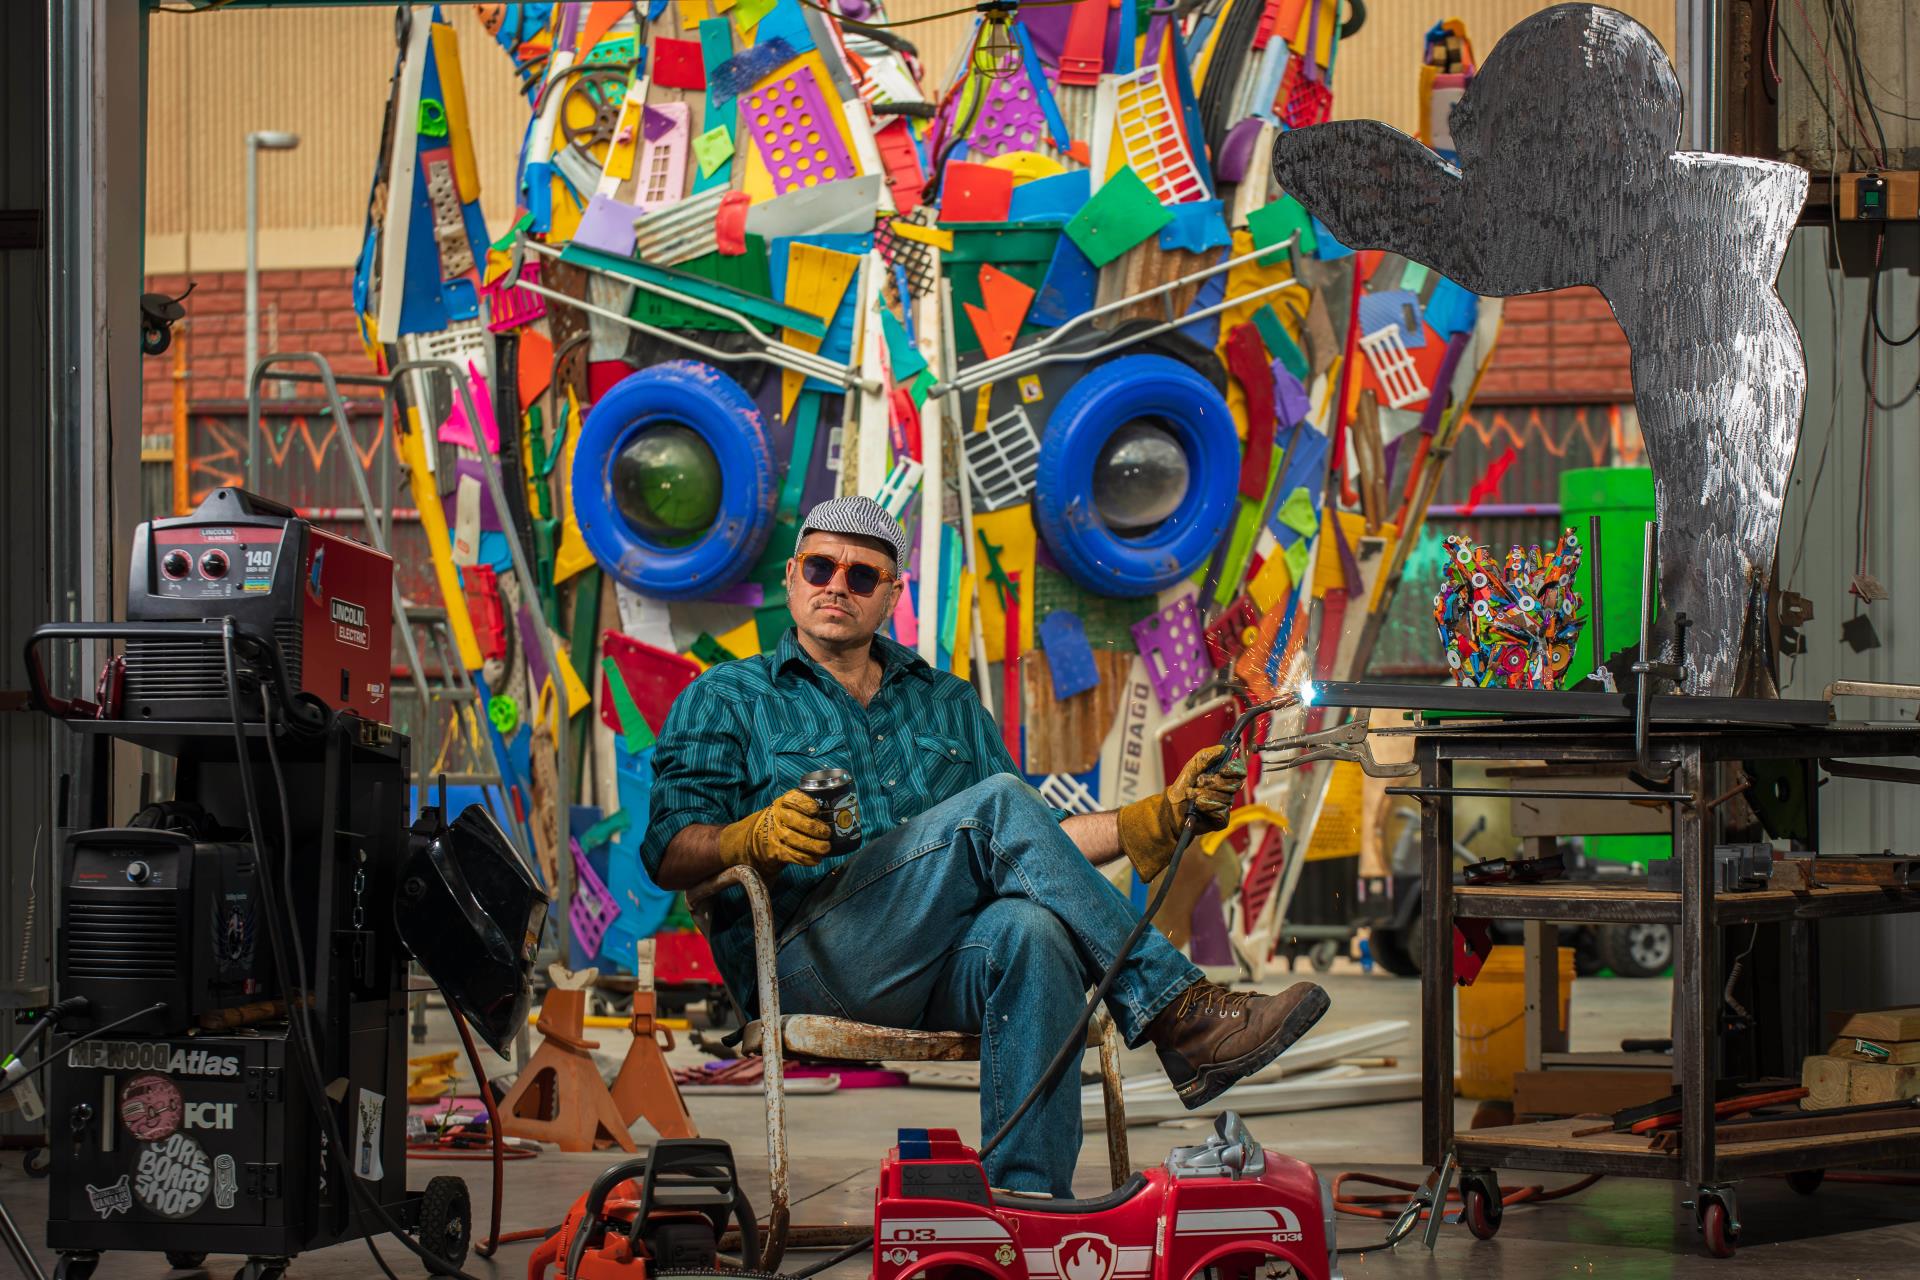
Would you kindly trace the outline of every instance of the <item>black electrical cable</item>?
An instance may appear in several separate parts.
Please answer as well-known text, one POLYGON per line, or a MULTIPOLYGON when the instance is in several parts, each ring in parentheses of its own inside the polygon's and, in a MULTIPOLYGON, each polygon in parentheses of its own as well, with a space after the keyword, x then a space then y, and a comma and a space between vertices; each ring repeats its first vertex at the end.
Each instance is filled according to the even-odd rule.
POLYGON ((35 1074, 79 1044, 153 1013, 163 1011, 168 1007, 163 1001, 74 1037, 59 1049, 48 1054, 30 1067, 13 1074, 13 1078, 0 1087, 0 1095, 5 1093, 35 1074))
MULTIPOLYGON (((364 1216, 378 1223, 435 1272, 459 1280, 478 1280, 419 1244, 362 1185, 348 1162, 348 1148, 325 1091, 315 1050, 307 1034, 309 1011, 293 1012, 300 1003, 287 971, 287 945, 281 931, 283 920, 298 934, 289 901, 282 907, 275 875, 264 873, 271 864, 263 836, 258 800, 246 744, 234 658, 237 630, 233 617, 224 618, 222 643, 225 678, 240 780, 249 829, 263 872, 260 879, 276 977, 289 1006, 289 1037, 314 1110, 323 1127, 333 1163, 364 1216)), ((272 720, 264 725, 281 801, 283 828, 290 832, 284 779, 277 767, 277 755, 272 745, 272 720)), ((393 1275, 368 1238, 369 1248, 385 1274, 393 1275)))

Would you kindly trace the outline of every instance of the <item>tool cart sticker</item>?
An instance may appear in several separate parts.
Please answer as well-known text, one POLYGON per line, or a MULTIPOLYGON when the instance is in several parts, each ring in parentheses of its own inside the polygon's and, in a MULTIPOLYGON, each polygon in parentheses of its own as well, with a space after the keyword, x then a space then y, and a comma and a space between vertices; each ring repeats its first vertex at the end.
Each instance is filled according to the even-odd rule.
POLYGON ((214 1195, 217 1208, 224 1210, 233 1209, 237 1191, 236 1163, 233 1155, 224 1153, 217 1156, 214 1161, 214 1195))
POLYGON ((232 1130, 235 1126, 236 1103, 192 1102, 186 1104, 184 1110, 184 1128, 206 1130, 232 1130))
POLYGON ((357 1175, 366 1181, 380 1181, 384 1175, 380 1149, 383 1124, 384 1098, 382 1094, 361 1090, 358 1097, 354 1137, 353 1166, 357 1175))
POLYGON ((211 1162, 197 1141, 183 1134, 175 1134, 162 1143, 149 1144, 142 1151, 136 1167, 135 1194, 143 1205, 156 1214, 174 1219, 190 1216, 204 1204, 212 1179, 211 1162))
POLYGON ((213 1053, 203 1049, 178 1049, 165 1042, 137 1041, 87 1041, 68 1049, 67 1065, 71 1068, 92 1068, 113 1071, 152 1071, 178 1075, 192 1075, 214 1077, 234 1077, 240 1074, 239 1056, 213 1053))
POLYGON ((182 1096, 177 1085, 164 1075, 148 1073, 133 1077, 122 1089, 119 1108, 121 1122, 135 1139, 145 1142, 163 1141, 181 1128, 184 1113, 182 1096))
POLYGON ((103 1188, 98 1188, 88 1183, 86 1187, 91 1207, 103 1219, 109 1218, 115 1213, 125 1213, 131 1208, 133 1196, 128 1175, 123 1174, 117 1181, 103 1188))

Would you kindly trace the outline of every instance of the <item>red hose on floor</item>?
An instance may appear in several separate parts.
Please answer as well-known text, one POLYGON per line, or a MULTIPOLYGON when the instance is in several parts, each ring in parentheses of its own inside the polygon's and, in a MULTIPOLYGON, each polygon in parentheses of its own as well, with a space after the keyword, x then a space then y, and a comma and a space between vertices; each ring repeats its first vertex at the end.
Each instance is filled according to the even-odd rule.
MULTIPOLYGON (((1332 1195, 1336 1211, 1358 1216, 1380 1219, 1395 1219, 1404 1210, 1419 1184, 1391 1179, 1363 1172, 1349 1171, 1337 1174, 1332 1183, 1332 1195), (1408 1194, 1343 1196, 1342 1189, 1349 1181, 1383 1187, 1408 1194)), ((1507 1207, 1524 1203, 1545 1203, 1585 1191, 1605 1175, 1594 1174, 1559 1188, 1547 1189, 1537 1184, 1502 1192, 1502 1206, 1507 1207)), ((1448 1195, 1448 1203, 1458 1203, 1459 1189, 1452 1188, 1448 1195)))
MULTIPOLYGON (((484 1107, 488 1117, 491 1146, 492 1178, 489 1232, 485 1240, 475 1244, 475 1250, 481 1257, 491 1257, 505 1240, 500 1231, 504 1186, 504 1164, 506 1156, 500 1118, 490 1083, 479 1060, 476 1046, 466 1022, 452 1000, 446 1005, 462 1041, 484 1107)), ((528 1238, 522 1233, 515 1233, 515 1238, 528 1238)))

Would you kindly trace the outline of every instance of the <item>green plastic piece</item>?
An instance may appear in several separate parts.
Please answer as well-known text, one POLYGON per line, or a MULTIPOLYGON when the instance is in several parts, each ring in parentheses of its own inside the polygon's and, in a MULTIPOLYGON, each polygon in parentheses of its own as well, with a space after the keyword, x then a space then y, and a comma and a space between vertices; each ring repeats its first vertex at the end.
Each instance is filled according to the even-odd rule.
POLYGON ((610 657, 603 657, 601 666, 607 680, 625 746, 629 753, 636 753, 654 744, 656 740, 653 732, 641 713, 614 659, 610 657))
POLYGON ((787 610, 783 590, 781 603, 764 605, 754 612, 759 646, 763 653, 770 653, 776 648, 791 622, 791 616, 787 610))
MULTIPOLYGON (((772 300, 765 292, 769 289, 764 239, 748 235, 747 252, 739 255, 710 254, 673 268, 650 265, 572 242, 562 254, 562 261, 605 272, 634 281, 674 290, 706 302, 727 307, 770 326, 785 326, 805 335, 824 338, 827 329, 821 318, 772 300)), ((737 323, 644 290, 637 290, 631 315, 650 323, 674 327, 738 329, 737 323)))
POLYGON ((766 592, 766 603, 772 604, 775 591, 779 591, 779 601, 783 606, 785 602, 784 580, 787 562, 791 557, 798 533, 798 517, 787 519, 777 515, 775 526, 761 555, 747 575, 747 580, 760 584, 766 592))
POLYGON ((1043 618, 1057 610, 1070 611, 1081 618, 1090 646, 1097 649, 1118 649, 1131 651, 1136 645, 1130 627, 1156 611, 1157 603, 1155 596, 1136 598, 1115 598, 1100 596, 1081 588, 1066 576, 1043 567, 1036 567, 1034 592, 1036 616, 1043 618))
MULTIPOLYGON (((1281 361, 1283 366, 1296 378, 1306 382, 1309 365, 1305 354, 1287 332, 1278 315, 1271 305, 1264 305, 1253 314, 1252 320, 1269 353, 1281 361)), ((1277 428, 1284 429, 1293 424, 1276 424, 1277 428)))
MULTIPOLYGON (((979 281, 979 266, 989 264, 1037 291, 1043 283, 1062 229, 1057 224, 971 223, 942 228, 954 232, 955 248, 942 254, 942 269, 949 282, 955 351, 979 350, 980 344, 965 306, 984 304, 979 281)), ((1021 337, 1036 331, 1038 326, 1022 325, 1021 337)))
MULTIPOLYGON (((698 34, 707 81, 704 121, 710 131, 717 128, 725 130, 729 137, 737 142, 737 106, 734 97, 719 95, 716 89, 718 68, 734 55, 732 20, 724 16, 700 20, 698 34)), ((698 165, 691 184, 692 194, 731 184, 732 162, 731 158, 718 162, 710 170, 704 162, 698 165)))
POLYGON ((1258 533, 1263 526, 1261 516, 1266 507, 1266 500, 1278 478, 1279 469, 1283 461, 1283 450, 1270 450, 1269 471, 1260 501, 1256 502, 1242 496, 1237 498, 1238 509, 1226 556, 1216 589, 1215 600, 1220 606, 1230 604, 1245 582, 1247 565, 1258 533))
POLYGON ((504 695, 495 695, 489 698, 487 706, 487 715, 494 728, 498 730, 503 737, 511 737, 519 727, 520 716, 518 704, 514 699, 504 695))
POLYGON ((689 648, 695 658, 710 666, 733 660, 734 655, 727 650, 711 635, 703 632, 689 648))
MULTIPOLYGON (((776 505, 776 522, 797 523, 799 506, 815 449, 820 407, 820 392, 803 389, 796 399, 793 418, 794 442, 776 505)), ((881 314, 890 318, 890 314, 883 309, 881 314)))
POLYGON ((446 111, 442 102, 432 98, 422 98, 419 103, 417 118, 417 131, 421 136, 437 138, 446 137, 450 130, 446 111))
POLYGON ((614 837, 630 829, 632 824, 631 816, 624 810, 619 810, 591 826, 578 837, 583 851, 590 852, 606 844, 614 837))
MULTIPOLYGON (((1262 249, 1279 244, 1297 232, 1299 236, 1297 247, 1302 254, 1313 254, 1318 244, 1310 217, 1299 201, 1290 196, 1282 196, 1279 200, 1252 211, 1248 216, 1248 226, 1256 248, 1262 249)), ((1285 260, 1280 254, 1265 256, 1259 260, 1261 265, 1271 265, 1285 260)))
POLYGON ((892 376, 896 383, 908 381, 927 368, 927 363, 908 335, 904 325, 889 309, 882 307, 881 320, 892 376))
POLYGON ((1296 487, 1283 501, 1276 514, 1276 519, 1282 524, 1300 534, 1305 538, 1310 538, 1320 525, 1309 491, 1303 487, 1296 487))
POLYGON ((1122 167, 1097 190, 1085 206, 1066 225, 1065 232, 1095 266, 1103 266, 1152 236, 1173 219, 1173 215, 1131 167, 1122 167))
POLYGON ((916 409, 923 409, 938 380, 930 370, 923 370, 913 381, 909 388, 909 393, 913 400, 916 409))

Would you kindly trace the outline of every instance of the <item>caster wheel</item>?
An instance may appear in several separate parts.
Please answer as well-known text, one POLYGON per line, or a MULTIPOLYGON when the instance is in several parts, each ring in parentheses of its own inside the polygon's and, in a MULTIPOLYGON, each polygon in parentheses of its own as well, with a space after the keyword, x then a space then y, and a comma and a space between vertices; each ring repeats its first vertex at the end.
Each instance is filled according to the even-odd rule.
POLYGON ((284 1280, 291 1259, 280 1257, 252 1256, 235 1274, 234 1280, 284 1280))
POLYGON ((164 1256, 169 1266, 176 1270, 187 1271, 202 1271, 208 1255, 204 1252, 170 1250, 165 1252, 164 1256))
POLYGON ((1332 940, 1323 940, 1314 944, 1309 952, 1309 962, 1314 972, 1323 973, 1331 971, 1336 960, 1342 953, 1341 945, 1332 940))
POLYGON ((1501 1207, 1499 1201, 1481 1186, 1473 1185, 1464 1190, 1462 1217, 1472 1235, 1481 1240, 1490 1240, 1497 1234, 1501 1220, 1501 1207))
POLYGON ((432 1267, 433 1274, 448 1275, 462 1266, 467 1259, 471 1230, 471 1210, 469 1192, 464 1180, 455 1176, 439 1176, 430 1180, 420 1202, 418 1225, 418 1241, 423 1249, 453 1267, 453 1271, 432 1267))
POLYGON ((1705 1249, 1710 1256, 1723 1259, 1732 1257, 1738 1248, 1739 1237, 1731 1228, 1727 1207, 1718 1201, 1709 1201, 1704 1208, 1701 1220, 1701 1227, 1705 1249))
POLYGON ((1823 1182, 1825 1174, 1823 1169, 1791 1171, 1785 1175, 1785 1181, 1790 1188, 1801 1195, 1808 1196, 1815 1194, 1823 1182))
POLYGON ((56 1264, 54 1272, 54 1280, 88 1280, 94 1273, 100 1261, 100 1254, 92 1252, 70 1252, 61 1254, 56 1264))
POLYGON ((50 1176, 51 1164, 50 1148, 44 1147, 28 1150, 23 1159, 23 1171, 30 1177, 38 1179, 50 1176))

